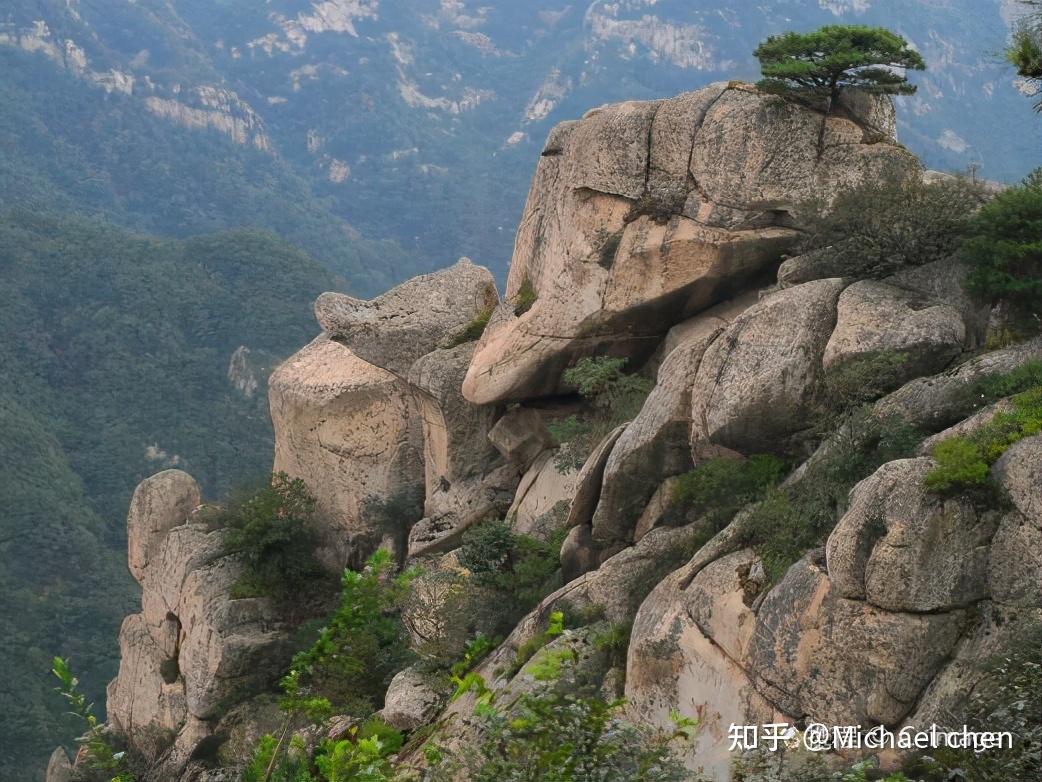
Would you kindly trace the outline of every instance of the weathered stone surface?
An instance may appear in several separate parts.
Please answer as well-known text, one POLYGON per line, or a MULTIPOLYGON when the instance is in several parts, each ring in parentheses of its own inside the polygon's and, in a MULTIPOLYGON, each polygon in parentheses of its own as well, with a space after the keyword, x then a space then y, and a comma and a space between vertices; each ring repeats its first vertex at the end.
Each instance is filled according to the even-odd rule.
POLYGON ((675 325, 668 331, 660 349, 662 359, 669 355, 674 349, 687 342, 708 337, 731 325, 737 316, 759 302, 760 290, 750 290, 711 307, 704 311, 675 325))
POLYGON ((978 404, 967 392, 970 385, 984 376, 1009 372, 1031 360, 1042 359, 1042 336, 1031 340, 977 356, 937 376, 920 378, 911 381, 874 404, 874 415, 883 418, 893 417, 934 432, 939 431, 960 421, 974 412, 978 404))
POLYGON ((836 303, 843 286, 841 280, 829 279, 809 283, 773 293, 740 315, 711 345, 701 361, 692 392, 692 445, 707 441, 748 453, 766 451, 771 445, 806 426, 821 371, 821 358, 834 324, 836 303))
POLYGON ((569 511, 566 523, 569 528, 582 524, 590 525, 601 494, 605 467, 612 450, 629 424, 622 424, 607 435, 587 459, 577 476, 575 492, 569 511))
POLYGON ((966 340, 966 329, 959 311, 951 305, 925 298, 920 294, 881 281, 863 280, 850 285, 843 291, 838 300, 836 326, 825 348, 823 363, 826 370, 883 352, 904 356, 904 362, 893 367, 895 386, 914 377, 933 374, 943 369, 962 351, 966 340))
MULTIPOLYGON (((225 530, 212 531, 193 513, 181 525, 154 535, 149 544, 147 566, 142 569, 142 611, 126 618, 120 632, 120 670, 108 688, 108 719, 113 729, 126 736, 133 749, 155 764, 148 779, 177 779, 199 743, 212 734, 214 723, 230 706, 270 687, 284 671, 292 651, 287 641, 288 629, 270 601, 262 598, 232 599, 233 588, 246 570, 237 557, 224 554, 225 530)), ((142 524, 142 497, 151 495, 157 481, 153 477, 138 491, 127 520, 129 525, 142 524)), ((176 476, 177 484, 187 489, 180 496, 192 496, 195 484, 189 476, 176 476)))
POLYGON ((499 302, 491 272, 462 257, 454 266, 433 273, 412 278, 373 300, 360 300, 340 293, 323 293, 315 303, 316 318, 326 333, 347 346, 353 353, 369 363, 403 377, 415 361, 457 334, 480 313, 495 306, 499 302))
POLYGON ((571 528, 562 544, 559 557, 561 563, 562 579, 567 583, 598 567, 600 557, 597 548, 593 542, 590 524, 581 524, 571 528))
POLYGON ((513 502, 507 514, 516 532, 544 539, 565 523, 570 506, 575 493, 578 471, 571 469, 562 472, 555 464, 553 451, 544 451, 536 460, 523 477, 519 485, 513 502))
POLYGON ((886 139, 865 143, 863 129, 841 116, 830 117, 824 155, 815 155, 820 115, 745 86, 716 84, 668 101, 607 105, 553 134, 552 152, 541 157, 518 233, 504 303, 496 312, 480 342, 464 386, 464 396, 479 403, 526 399, 560 392, 562 371, 581 357, 609 350, 637 361, 649 355, 670 326, 731 295, 753 275, 777 260, 796 238, 789 213, 796 203, 857 182, 891 164, 918 176, 914 157, 886 139), (537 295, 527 311, 517 308, 523 289, 537 295))
POLYGON ((918 450, 919 455, 929 456, 936 445, 942 441, 956 436, 969 437, 979 431, 991 421, 1001 412, 1009 412, 1013 406, 1011 400, 1003 399, 982 409, 967 418, 924 440, 918 450))
POLYGON ((992 468, 992 477, 1004 490, 1016 508, 1005 515, 992 541, 988 575, 988 587, 993 600, 1004 605, 1037 608, 1042 608, 1042 436, 1035 436, 1016 443, 1004 454, 992 468))
POLYGON ((156 474, 141 482, 136 488, 131 501, 127 527, 128 541, 128 565, 133 576, 140 584, 156 549, 170 529, 184 524, 189 515, 201 503, 201 493, 198 485, 191 476, 181 470, 167 470, 156 474))
POLYGON ((318 516, 325 522, 320 532, 322 561, 337 572, 363 550, 374 546, 373 506, 399 496, 423 496, 424 488, 419 418, 409 386, 389 372, 364 361, 342 345, 322 335, 282 364, 269 380, 269 399, 275 434, 274 470, 303 480, 317 501, 318 516))
POLYGON ((425 675, 414 666, 405 669, 394 676, 390 683, 385 696, 385 704, 379 715, 389 725, 398 730, 406 731, 413 730, 426 724, 435 716, 443 703, 444 699, 431 683, 430 676, 425 675))
POLYGON ((120 734, 133 737, 135 747, 150 760, 154 760, 162 748, 156 743, 164 732, 177 732, 187 716, 187 705, 184 680, 181 676, 175 649, 173 655, 160 649, 152 637, 141 614, 134 614, 125 618, 119 633, 120 651, 120 663, 117 677, 109 684, 106 699, 107 719, 120 734))
POLYGON ((827 547, 828 574, 835 596, 868 601, 872 605, 894 611, 946 611, 956 607, 964 607, 986 596, 989 543, 997 521, 993 513, 978 513, 969 502, 940 498, 924 486, 925 476, 936 464, 926 457, 888 462, 856 486, 851 493, 849 508, 829 537, 827 547))
POLYGON ((424 436, 425 478, 428 493, 444 481, 450 484, 480 476, 496 461, 496 452, 487 438, 496 412, 491 408, 472 405, 461 396, 460 387, 474 350, 474 342, 448 349, 435 350, 419 359, 409 370, 408 379, 417 399, 424 436))
POLYGON ((965 348, 970 349, 981 347, 984 341, 993 307, 968 293, 965 283, 970 270, 968 265, 954 257, 900 270, 882 281, 904 289, 913 291, 928 299, 954 308, 959 314, 965 326, 965 348))
POLYGON ((612 449, 605 464, 601 494, 592 519, 592 531, 595 541, 604 548, 620 543, 630 544, 639 518, 659 483, 665 478, 691 469, 693 464, 689 442, 691 392, 702 357, 722 329, 717 328, 683 342, 665 358, 658 372, 657 382, 636 418, 628 425, 612 449))
POLYGON ((985 600, 977 608, 978 617, 951 653, 951 659, 933 680, 918 701, 915 711, 904 720, 904 724, 918 727, 934 724, 957 728, 967 723, 975 705, 968 694, 976 692, 981 681, 987 677, 996 660, 1018 647, 1023 648, 1025 642, 1042 622, 1042 608, 1007 607, 985 600))
POLYGON ((757 612, 757 626, 747 652, 747 669, 758 677, 758 690, 788 714, 805 714, 809 720, 835 725, 850 725, 870 723, 897 724, 907 715, 922 691, 940 669, 962 632, 966 611, 924 614, 888 612, 859 601, 842 598, 834 591, 823 569, 809 555, 791 568, 780 584, 770 591, 757 612))
POLYGON ((699 184, 699 191, 709 204, 738 205, 747 210, 791 210, 799 204, 821 194, 832 194, 892 167, 904 169, 911 177, 919 174, 919 164, 913 156, 891 143, 865 144, 863 129, 847 119, 834 114, 827 120, 823 153, 817 156, 821 114, 797 106, 779 97, 766 95, 748 87, 726 90, 707 112, 692 149, 691 174, 699 184))
POLYGON ((517 466, 520 472, 525 472, 542 452, 555 446, 554 439, 550 434, 539 412, 533 408, 513 407, 503 414, 489 432, 488 437, 492 445, 505 457, 517 466))
POLYGON ((684 570, 675 571, 660 582, 642 604, 634 620, 627 659, 626 694, 628 716, 639 724, 663 730, 671 730, 673 713, 699 720, 700 727, 690 744, 684 743, 682 759, 693 770, 701 768, 713 779, 729 779, 732 758, 728 740, 729 724, 756 724, 795 720, 773 708, 756 690, 741 664, 705 633, 691 611, 693 601, 700 614, 702 624, 716 628, 727 626, 732 649, 745 647, 756 620, 743 601, 743 591, 735 567, 749 564, 748 552, 740 552, 732 559, 726 558, 695 585, 684 586, 684 570))
POLYGON ((638 542, 650 530, 667 524, 675 515, 675 506, 673 502, 673 494, 678 476, 672 476, 667 478, 656 488, 654 493, 647 503, 636 523, 633 534, 634 543, 638 542))
POLYGON ((54 750, 50 756, 45 775, 45 782, 72 782, 73 776, 73 767, 64 749, 60 747, 54 750))

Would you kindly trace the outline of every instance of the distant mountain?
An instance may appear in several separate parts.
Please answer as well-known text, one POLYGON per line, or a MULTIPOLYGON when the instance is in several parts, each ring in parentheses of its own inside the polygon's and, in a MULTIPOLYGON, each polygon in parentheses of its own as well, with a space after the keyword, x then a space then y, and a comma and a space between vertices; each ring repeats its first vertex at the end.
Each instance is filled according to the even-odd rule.
POLYGON ((954 170, 976 163, 985 177, 1014 181, 1040 162, 1040 139, 1029 127, 1031 106, 999 55, 1018 7, 1016 0, 739 0, 597 0, 270 0, 263 4, 226 0, 145 0, 119 4, 66 0, 9 0, 0 18, 1 89, 6 90, 3 145, 19 154, 4 163, 2 198, 59 197, 80 209, 92 206, 136 227, 180 235, 243 223, 267 226, 309 251, 361 292, 370 293, 417 270, 435 268, 465 253, 503 273, 535 158, 550 125, 607 101, 670 95, 714 80, 758 77, 751 51, 767 34, 837 22, 883 24, 905 35, 924 54, 929 70, 914 77, 920 93, 900 102, 900 131, 904 142, 930 166, 954 170), (384 244, 351 241, 348 225, 384 244))
POLYGON ((3 281, 0 338, 0 666, 5 672, 0 688, 0 779, 10 782, 38 779, 52 745, 71 740, 61 698, 53 692, 48 672, 53 654, 69 655, 103 714, 105 684, 115 673, 118 651, 113 638, 137 591, 126 569, 125 513, 131 492, 138 480, 167 467, 184 466, 200 478, 208 497, 220 496, 233 484, 261 480, 271 466, 272 438, 265 383, 272 364, 312 337, 316 329, 309 305, 316 295, 333 284, 330 275, 309 258, 268 233, 244 230, 177 242, 135 235, 95 221, 41 216, 21 211, 0 216, 0 277, 3 281))

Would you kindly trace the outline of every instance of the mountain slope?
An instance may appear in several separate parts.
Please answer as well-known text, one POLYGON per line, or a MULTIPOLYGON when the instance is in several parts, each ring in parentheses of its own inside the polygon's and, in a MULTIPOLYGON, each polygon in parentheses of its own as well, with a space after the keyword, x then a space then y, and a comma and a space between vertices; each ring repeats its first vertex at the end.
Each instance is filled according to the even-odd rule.
POLYGON ((124 516, 134 483, 167 465, 185 465, 196 471, 209 497, 224 492, 233 484, 257 480, 270 468, 271 432, 265 389, 267 370, 313 332, 310 301, 333 283, 328 274, 300 252, 264 232, 240 231, 176 242, 129 234, 106 224, 79 219, 34 215, 23 211, 0 216, 0 274, 6 286, 0 326, 5 336, 0 348, 0 580, 0 664, 7 673, 0 688, 0 735, 4 735, 0 779, 32 780, 54 742, 69 740, 70 724, 59 717, 64 708, 45 674, 54 653, 70 656, 98 706, 104 704, 103 687, 115 672, 114 634, 134 595, 133 583, 126 572, 124 516))
MULTIPOLYGON (((1019 131, 1031 117, 1031 105, 999 58, 1017 3, 915 0, 783 0, 774 3, 659 0, 571 3, 543 0, 520 4, 503 0, 274 0, 263 5, 199 0, 144 0, 131 4, 15 0, 0 33, 0 47, 27 53, 0 78, 9 82, 61 68, 85 93, 122 107, 124 119, 90 128, 87 137, 111 138, 137 122, 161 145, 177 138, 162 165, 180 166, 185 156, 195 163, 170 172, 181 189, 170 209, 161 198, 139 198, 125 176, 116 191, 149 230, 184 232, 248 222, 276 229, 340 273, 358 275, 360 292, 471 255, 503 276, 532 163, 551 125, 609 101, 664 97, 717 80, 758 78, 752 50, 767 34, 840 22, 883 24, 903 34, 924 54, 929 70, 914 77, 920 93, 899 103, 902 140, 931 167, 954 169, 977 163, 985 177, 1014 181, 1038 162, 1039 138, 1019 131), (373 269, 343 260, 328 225, 334 219, 357 227, 365 236, 391 238, 408 253, 408 263, 385 248, 363 258, 373 269)), ((37 124, 43 109, 30 102, 10 123, 37 124)), ((162 179, 162 166, 151 167, 147 187, 162 179)), ((98 172, 123 163, 102 160, 98 172)))

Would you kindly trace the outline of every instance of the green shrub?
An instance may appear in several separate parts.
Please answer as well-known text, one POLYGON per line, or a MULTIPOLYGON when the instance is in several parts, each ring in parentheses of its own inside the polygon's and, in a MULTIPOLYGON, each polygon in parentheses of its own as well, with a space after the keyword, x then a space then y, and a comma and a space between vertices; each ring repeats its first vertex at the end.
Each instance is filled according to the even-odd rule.
POLYGON ((797 250, 802 253, 821 251, 836 274, 857 277, 882 277, 908 266, 917 266, 949 258, 958 250, 962 239, 967 234, 972 216, 984 200, 983 188, 964 177, 930 183, 908 179, 903 171, 894 171, 867 180, 851 189, 841 191, 832 203, 816 202, 804 204, 800 210, 806 232, 797 250))
POLYGON ((247 572, 233 589, 232 598, 268 596, 283 600, 295 598, 323 573, 314 556, 317 541, 314 525, 315 501, 301 479, 290 479, 284 472, 272 476, 271 482, 252 493, 234 500, 224 509, 216 511, 210 520, 212 524, 229 530, 226 540, 226 553, 240 555, 247 566, 247 572))
POLYGON ((505 521, 491 521, 477 526, 466 533, 458 553, 460 564, 471 572, 474 583, 478 586, 490 590, 495 613, 491 618, 492 626, 484 629, 492 635, 508 632, 517 621, 560 585, 559 568, 559 552, 566 529, 559 529, 547 542, 515 533, 505 521))
POLYGON ((289 674, 283 680, 283 686, 290 698, 299 693, 328 700, 338 713, 365 715, 378 708, 391 678, 412 661, 398 609, 407 590, 411 572, 393 577, 391 555, 382 549, 371 556, 363 571, 346 570, 343 575, 339 606, 312 646, 294 656, 289 674))
POLYGON ((523 280, 517 293, 514 298, 514 309, 515 315, 519 317, 531 309, 531 308, 538 299, 538 295, 530 279, 526 276, 523 280))
POLYGON ((840 433, 829 441, 829 448, 823 457, 811 463, 799 481, 790 486, 770 489, 760 503, 750 509, 747 520, 748 542, 762 556, 769 581, 776 582, 807 551, 822 545, 847 507, 850 489, 884 463, 913 455, 923 439, 922 431, 897 419, 881 419, 874 416, 867 406, 852 413, 840 433))
POLYGON ((962 255, 973 269, 967 279, 967 288, 973 293, 991 301, 1005 300, 1025 306, 1036 315, 1042 315, 1042 186, 1036 177, 1021 185, 1002 191, 981 209, 969 225, 969 234, 962 246, 962 255))
POLYGON ((905 354, 888 351, 878 351, 857 356, 831 368, 826 374, 822 383, 821 403, 822 407, 822 420, 834 425, 836 416, 841 416, 881 396, 899 386, 905 378, 905 366, 909 357, 905 354))
POLYGON ((929 488, 942 491, 958 488, 972 488, 988 484, 990 466, 1010 447, 1021 439, 1039 434, 1042 430, 1042 385, 1020 393, 1011 398, 1012 410, 999 412, 986 424, 970 435, 950 437, 938 443, 931 453, 938 464, 926 476, 925 483, 929 488))
POLYGON ((559 692, 552 686, 525 696, 505 715, 488 704, 478 710, 474 719, 481 734, 475 746, 465 746, 453 752, 432 746, 427 752, 432 782, 465 779, 475 782, 677 782, 692 782, 705 778, 693 774, 672 758, 669 747, 671 736, 656 735, 623 721, 621 713, 623 701, 608 701, 591 694, 559 692))
POLYGON ((561 473, 580 468, 596 446, 612 429, 633 418, 638 414, 653 386, 651 381, 641 376, 622 372, 628 359, 605 357, 585 357, 563 373, 565 383, 575 388, 579 395, 590 403, 589 409, 580 416, 573 415, 548 427, 561 446, 555 455, 555 465, 561 473))
POLYGON ((563 612, 554 610, 549 617, 547 627, 543 632, 529 639, 518 648, 511 669, 511 674, 515 673, 531 659, 538 651, 555 638, 563 633, 565 617, 563 612))
POLYGON ((60 682, 56 689, 68 704, 70 716, 75 718, 84 732, 77 740, 84 752, 80 777, 81 782, 135 782, 136 777, 130 768, 130 759, 125 752, 119 750, 93 712, 93 704, 88 702, 86 696, 79 688, 79 680, 72 672, 66 659, 55 656, 52 661, 52 673, 60 682))
POLYGON ((758 454, 745 459, 713 458, 700 463, 692 470, 676 478, 671 499, 673 504, 690 511, 693 516, 706 516, 714 531, 721 528, 744 506, 759 499, 772 486, 778 483, 784 475, 785 463, 774 455, 758 454))
POLYGON ((445 347, 450 348, 456 347, 463 344, 476 341, 482 336, 488 324, 493 313, 493 307, 487 307, 476 314, 472 320, 457 333, 451 337, 446 342, 445 347))

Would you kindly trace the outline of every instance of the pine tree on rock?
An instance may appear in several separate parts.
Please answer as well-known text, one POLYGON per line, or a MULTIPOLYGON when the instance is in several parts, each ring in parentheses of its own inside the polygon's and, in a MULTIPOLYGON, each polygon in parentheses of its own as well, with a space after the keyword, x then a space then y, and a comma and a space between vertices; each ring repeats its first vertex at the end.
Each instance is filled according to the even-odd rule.
POLYGON ((829 25, 809 33, 789 32, 768 38, 753 51, 761 65, 763 78, 757 85, 762 89, 782 95, 802 98, 814 103, 823 102, 824 112, 819 137, 818 152, 822 153, 826 120, 843 89, 858 89, 872 94, 909 95, 916 91, 916 86, 908 82, 905 71, 926 69, 920 54, 911 48, 903 37, 883 28, 858 25, 829 25))

